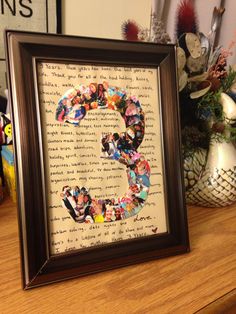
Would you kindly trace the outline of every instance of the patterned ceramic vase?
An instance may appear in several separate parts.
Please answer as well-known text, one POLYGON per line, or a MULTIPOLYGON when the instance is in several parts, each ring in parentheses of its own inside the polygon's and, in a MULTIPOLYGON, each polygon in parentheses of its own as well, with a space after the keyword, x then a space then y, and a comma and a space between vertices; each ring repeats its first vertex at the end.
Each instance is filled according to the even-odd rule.
MULTIPOLYGON (((227 141, 219 141, 216 136, 212 135, 210 142, 209 150, 200 149, 184 160, 184 173, 185 177, 186 199, 187 203, 201 206, 212 207, 218 207, 230 205, 236 201, 236 149, 234 143, 227 141)), ((229 125, 235 121, 236 117, 236 105, 232 99, 226 94, 222 93, 221 100, 226 122, 229 125)))
POLYGON ((185 159, 184 164, 185 177, 186 197, 187 203, 201 206, 212 207, 220 207, 229 205, 236 201, 236 150, 233 144, 224 142, 222 143, 212 140, 208 154, 207 155, 207 150, 199 150, 192 156, 185 159))

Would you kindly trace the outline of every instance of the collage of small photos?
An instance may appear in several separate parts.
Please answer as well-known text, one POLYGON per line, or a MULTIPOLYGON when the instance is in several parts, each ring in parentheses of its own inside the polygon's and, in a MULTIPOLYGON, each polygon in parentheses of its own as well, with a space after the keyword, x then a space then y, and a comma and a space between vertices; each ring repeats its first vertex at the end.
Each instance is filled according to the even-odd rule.
POLYGON ((137 151, 144 137, 145 125, 144 113, 138 99, 134 96, 127 96, 127 90, 113 86, 110 86, 106 81, 101 84, 91 83, 89 86, 79 85, 74 88, 67 91, 59 100, 56 112, 56 120, 62 123, 70 123, 78 127, 80 122, 86 115, 89 110, 98 109, 109 109, 119 112, 125 123, 126 128, 125 132, 117 133, 107 133, 102 135, 101 142, 102 151, 100 157, 116 161, 126 166, 126 169, 129 187, 127 192, 119 198, 103 199, 92 198, 87 187, 69 186, 63 186, 61 194, 62 204, 76 222, 83 223, 97 223, 110 222, 125 219, 135 215, 143 208, 144 204, 147 199, 150 186, 150 167, 148 161, 137 151))

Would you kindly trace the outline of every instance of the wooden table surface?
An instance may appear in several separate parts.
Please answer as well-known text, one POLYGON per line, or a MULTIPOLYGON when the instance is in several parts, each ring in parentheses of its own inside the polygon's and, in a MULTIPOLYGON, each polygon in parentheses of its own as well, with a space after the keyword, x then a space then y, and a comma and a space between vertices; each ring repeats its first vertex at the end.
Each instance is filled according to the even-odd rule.
POLYGON ((211 208, 189 207, 188 212, 191 252, 186 254, 144 263, 58 283, 26 291, 22 291, 21 284, 18 232, 16 208, 8 198, 0 207, 0 313, 101 313, 185 313, 236 313, 236 205, 223 208, 211 208))

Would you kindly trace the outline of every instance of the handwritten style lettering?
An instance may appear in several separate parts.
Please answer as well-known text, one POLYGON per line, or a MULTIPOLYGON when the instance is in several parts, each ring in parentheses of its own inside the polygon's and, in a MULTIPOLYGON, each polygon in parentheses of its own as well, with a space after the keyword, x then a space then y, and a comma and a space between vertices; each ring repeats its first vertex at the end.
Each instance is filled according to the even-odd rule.
MULTIPOLYGON (((148 236, 167 231, 165 208, 165 199, 162 168, 161 135, 157 81, 157 73, 156 69, 68 64, 45 62, 39 62, 37 67, 38 77, 40 111, 41 115, 46 182, 49 229, 50 248, 51 254, 55 254, 88 247, 103 245, 107 243, 148 236), (92 199, 120 199, 120 203, 130 187, 126 173, 127 169, 130 170, 126 163, 121 163, 111 158, 118 149, 118 145, 111 146, 108 139, 115 134, 126 133, 128 128, 120 112, 109 108, 86 110, 86 115, 80 121, 79 128, 68 123, 62 123, 55 120, 55 114, 58 104, 58 99, 70 89, 74 88, 79 80, 84 86, 88 86, 92 81, 99 85, 102 80, 108 80, 110 76, 114 79, 110 82, 112 86, 123 86, 127 93, 127 99, 135 94, 142 105, 142 110, 144 114, 145 132, 140 144, 136 146, 140 155, 144 156, 151 170, 150 183, 148 197, 145 201, 141 211, 127 219, 106 221, 106 223, 80 224, 74 221, 61 205, 60 194, 63 186, 76 187, 89 187, 89 193, 92 199)), ((114 211, 110 214, 114 218, 114 211)), ((131 131, 128 136, 133 136, 131 131)))

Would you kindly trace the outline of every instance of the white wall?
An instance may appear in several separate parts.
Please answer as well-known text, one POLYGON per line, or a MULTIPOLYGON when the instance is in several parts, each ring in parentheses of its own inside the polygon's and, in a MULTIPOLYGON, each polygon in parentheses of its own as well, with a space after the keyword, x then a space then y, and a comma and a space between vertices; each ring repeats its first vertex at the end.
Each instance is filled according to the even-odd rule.
MULTIPOLYGON (((149 27, 150 21, 151 4, 153 0, 92 0, 88 1, 80 0, 62 0, 62 25, 63 33, 68 34, 84 36, 109 38, 118 39, 122 39, 121 32, 121 26, 124 21, 128 19, 133 19, 143 27, 149 27)), ((223 16, 219 43, 226 48, 233 38, 236 31, 236 0, 225 0, 225 6, 226 10, 223 16)), ((214 6, 219 6, 220 0, 195 0, 196 10, 199 22, 199 30, 206 35, 210 30, 211 19, 214 6)), ((166 16, 167 22, 166 28, 173 41, 175 41, 174 31, 176 16, 176 9, 180 0, 158 0, 168 6, 168 8, 166 16)), ((236 47, 234 47, 234 56, 230 59, 230 63, 236 63, 236 47)))
POLYGON ((149 22, 151 6, 151 0, 92 0, 88 1, 80 0, 62 0, 62 29, 65 34, 70 34, 83 36, 107 38, 117 39, 121 39, 121 26, 124 21, 128 19, 134 19, 136 22, 144 27, 149 27, 149 22))

